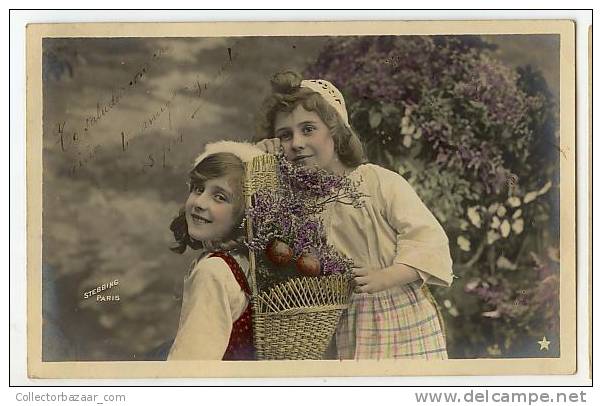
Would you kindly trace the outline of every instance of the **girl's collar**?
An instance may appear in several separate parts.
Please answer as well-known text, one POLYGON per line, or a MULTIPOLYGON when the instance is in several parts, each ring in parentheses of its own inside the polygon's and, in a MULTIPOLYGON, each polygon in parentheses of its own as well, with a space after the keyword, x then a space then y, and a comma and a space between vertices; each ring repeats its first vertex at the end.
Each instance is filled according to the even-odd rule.
POLYGON ((352 175, 362 166, 366 164, 367 163, 362 163, 354 167, 346 168, 343 176, 347 176, 345 177, 352 175))

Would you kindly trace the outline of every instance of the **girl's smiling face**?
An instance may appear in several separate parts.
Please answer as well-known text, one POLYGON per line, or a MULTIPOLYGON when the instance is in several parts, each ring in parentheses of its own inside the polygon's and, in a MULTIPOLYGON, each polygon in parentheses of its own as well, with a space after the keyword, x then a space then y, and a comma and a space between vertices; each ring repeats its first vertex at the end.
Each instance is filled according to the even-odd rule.
POLYGON ((274 122, 274 134, 280 141, 286 156, 290 161, 306 166, 312 166, 327 170, 334 173, 341 173, 344 169, 335 151, 334 140, 327 126, 315 112, 306 110, 302 105, 298 105, 292 112, 277 112, 274 122))
POLYGON ((235 197, 235 189, 232 185, 231 177, 223 176, 207 180, 202 184, 195 184, 191 185, 191 191, 185 205, 186 220, 190 237, 198 241, 225 241, 232 233, 240 217, 240 203, 235 197))

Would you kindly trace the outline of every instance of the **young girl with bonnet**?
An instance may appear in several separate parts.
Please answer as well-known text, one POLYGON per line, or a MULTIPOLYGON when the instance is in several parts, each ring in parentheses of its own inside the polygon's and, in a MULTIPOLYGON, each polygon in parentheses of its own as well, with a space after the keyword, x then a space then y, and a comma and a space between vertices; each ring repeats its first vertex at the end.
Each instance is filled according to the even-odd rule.
POLYGON ((171 249, 181 254, 188 248, 201 251, 198 258, 193 262, 184 283, 183 300, 178 331, 168 356, 168 360, 245 360, 254 358, 250 297, 251 293, 247 279, 249 267, 248 256, 244 243, 244 206, 243 189, 244 163, 263 153, 251 144, 223 141, 207 145, 204 152, 195 160, 194 167, 190 173, 189 196, 181 213, 171 224, 176 243, 171 249))
POLYGON ((447 237, 442 227, 403 177, 377 165, 366 163, 362 144, 350 125, 343 95, 333 84, 325 80, 304 80, 296 73, 284 72, 275 75, 272 81, 272 94, 265 100, 258 122, 258 147, 269 154, 283 152, 289 160, 298 164, 320 168, 360 181, 360 190, 366 197, 364 206, 360 209, 336 202, 325 210, 323 217, 328 242, 355 262, 354 279, 357 288, 351 296, 349 309, 343 314, 336 332, 336 345, 339 359, 392 358, 447 359, 444 327, 433 298, 425 284, 450 285, 452 281, 452 264, 447 237))

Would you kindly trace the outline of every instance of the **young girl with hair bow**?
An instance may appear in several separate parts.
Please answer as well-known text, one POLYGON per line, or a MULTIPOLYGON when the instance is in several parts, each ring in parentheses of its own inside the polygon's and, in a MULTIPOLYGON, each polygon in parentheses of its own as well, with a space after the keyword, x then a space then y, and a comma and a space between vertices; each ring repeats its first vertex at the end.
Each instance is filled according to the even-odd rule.
POLYGON ((179 216, 172 222, 171 227, 175 240, 172 250, 182 254, 188 247, 200 251, 200 255, 191 265, 189 274, 185 278, 182 307, 178 331, 168 355, 168 360, 249 360, 254 358, 250 297, 251 292, 247 279, 249 269, 248 252, 244 243, 245 234, 242 221, 244 217, 244 202, 243 193, 244 163, 263 153, 251 144, 223 141, 207 145, 204 152, 197 158, 190 174, 189 195, 179 216))

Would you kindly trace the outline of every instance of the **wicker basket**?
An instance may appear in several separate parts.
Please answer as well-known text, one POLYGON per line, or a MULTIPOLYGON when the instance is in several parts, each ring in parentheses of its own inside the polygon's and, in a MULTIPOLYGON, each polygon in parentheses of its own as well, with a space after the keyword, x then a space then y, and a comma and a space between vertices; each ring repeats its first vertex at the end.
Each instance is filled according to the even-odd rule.
MULTIPOLYGON (((259 262, 254 252, 250 251, 250 281, 252 293, 254 340, 258 360, 307 359, 322 359, 333 335, 343 310, 347 308, 350 286, 348 277, 343 275, 312 278, 305 277, 292 279, 263 292, 258 292, 257 283, 257 269, 259 262)), ((277 170, 278 160, 274 155, 263 155, 246 164, 245 185, 245 201, 249 208, 254 193, 263 188, 277 188, 279 183, 277 170)), ((253 239, 253 225, 250 218, 247 218, 247 238, 253 239)))

